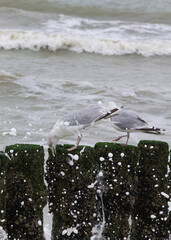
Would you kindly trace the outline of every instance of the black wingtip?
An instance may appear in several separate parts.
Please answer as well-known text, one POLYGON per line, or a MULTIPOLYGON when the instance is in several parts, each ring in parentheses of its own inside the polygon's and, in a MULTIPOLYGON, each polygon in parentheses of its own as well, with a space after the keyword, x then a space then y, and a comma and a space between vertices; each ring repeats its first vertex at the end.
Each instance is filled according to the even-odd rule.
POLYGON ((165 131, 165 129, 157 128, 153 126, 153 127, 140 128, 136 129, 139 130, 149 134, 159 134, 157 135, 163 134, 164 135, 163 131, 165 131))

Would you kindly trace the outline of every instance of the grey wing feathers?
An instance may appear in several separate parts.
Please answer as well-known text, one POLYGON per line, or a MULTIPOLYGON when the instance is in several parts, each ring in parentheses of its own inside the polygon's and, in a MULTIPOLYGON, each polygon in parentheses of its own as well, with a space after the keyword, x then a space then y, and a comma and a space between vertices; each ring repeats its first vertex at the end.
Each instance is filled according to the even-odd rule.
POLYGON ((148 123, 137 115, 137 118, 142 122, 145 124, 146 124, 148 123))
POLYGON ((148 126, 148 124, 135 113, 131 111, 120 110, 122 111, 118 111, 118 114, 120 115, 111 118, 111 120, 115 125, 121 129, 125 130, 128 129, 134 129, 145 126, 148 126))
POLYGON ((112 122, 118 127, 123 130, 137 131, 146 132, 144 133, 158 134, 162 134, 162 132, 160 132, 165 130, 163 129, 157 128, 148 126, 147 122, 145 121, 136 114, 135 112, 131 111, 121 110, 123 111, 118 111, 119 115, 112 118, 111 119, 112 122))
POLYGON ((59 120, 69 122, 69 126, 82 125, 86 126, 85 127, 90 125, 100 116, 101 112, 101 108, 99 106, 95 106, 91 107, 78 110, 74 112, 69 113, 59 120))

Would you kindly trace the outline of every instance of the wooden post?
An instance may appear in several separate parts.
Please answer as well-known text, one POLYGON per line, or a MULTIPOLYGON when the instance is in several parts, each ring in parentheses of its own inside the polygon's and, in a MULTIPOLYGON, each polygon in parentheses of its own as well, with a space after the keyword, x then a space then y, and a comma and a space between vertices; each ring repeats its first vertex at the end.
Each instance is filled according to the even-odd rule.
POLYGON ((45 205, 46 201, 46 194, 43 177, 44 173, 44 151, 42 146, 36 145, 16 144, 18 145, 7 146, 5 150, 8 154, 11 159, 8 164, 6 174, 6 196, 5 200, 6 206, 6 228, 8 236, 8 239, 29 239, 40 240, 44 239, 43 234, 43 219, 42 210, 45 205))
MULTIPOLYGON (((119 144, 109 143, 97 143, 94 148, 87 146, 79 146, 76 150, 69 152, 66 150, 72 145, 56 145, 56 155, 52 156, 50 149, 47 164, 46 178, 48 185, 48 195, 50 211, 53 215, 52 240, 72 240, 88 240, 104 239, 109 240, 125 240, 129 238, 131 240, 164 240, 169 239, 171 222, 171 215, 168 210, 168 205, 171 194, 171 172, 169 172, 169 166, 171 170, 171 164, 168 159, 169 150, 167 143, 155 141, 140 141, 138 147, 134 146, 123 146, 119 144)), ((46 203, 46 189, 44 183, 44 151, 42 146, 27 144, 15 144, 17 145, 7 146, 5 151, 9 157, 0 151, 0 216, 1 226, 6 230, 9 240, 17 239, 22 240, 28 239, 43 240, 43 219, 42 210, 46 203)))
POLYGON ((138 197, 135 204, 133 212, 133 218, 131 239, 134 240, 140 239, 139 240, 149 239, 154 240, 162 240, 169 239, 169 233, 171 225, 168 225, 168 201, 169 199, 167 166, 168 164, 168 155, 169 153, 168 148, 168 144, 164 142, 152 141, 140 141, 139 146, 141 153, 139 162, 138 179, 138 197))
POLYGON ((130 224, 132 211, 137 193, 137 178, 136 173, 137 163, 139 158, 140 152, 138 147, 132 146, 123 146, 119 144, 107 143, 97 143, 95 146, 95 157, 99 163, 101 171, 103 171, 104 178, 103 179, 104 189, 102 193, 104 206, 105 220, 105 227, 103 233, 104 239, 108 239, 117 240, 121 239, 123 240, 128 238, 130 231, 131 226, 130 224))
POLYGON ((66 149, 72 146, 69 145, 56 145, 56 155, 57 156, 53 157, 50 150, 49 153, 49 158, 47 162, 47 174, 46 179, 48 183, 49 198, 49 202, 50 210, 53 214, 53 218, 52 237, 53 240, 58 239, 80 239, 90 239, 91 235, 91 231, 93 226, 96 222, 96 214, 94 193, 94 189, 89 187, 93 182, 96 174, 93 149, 90 147, 85 147, 85 148, 81 146, 77 149, 69 153, 66 149))
POLYGON ((97 143, 94 149, 87 147, 83 150, 83 147, 80 147, 71 153, 66 150, 70 146, 66 145, 65 146, 57 145, 56 150, 56 156, 54 157, 50 154, 47 164, 47 177, 49 196, 49 205, 54 217, 53 222, 52 239, 96 239, 104 227, 104 236, 109 238, 111 235, 113 239, 118 239, 118 236, 125 237, 129 235, 130 228, 128 222, 131 212, 132 205, 134 204, 136 191, 136 167, 139 155, 139 150, 137 147, 129 146, 124 147, 117 144, 101 143, 97 143))

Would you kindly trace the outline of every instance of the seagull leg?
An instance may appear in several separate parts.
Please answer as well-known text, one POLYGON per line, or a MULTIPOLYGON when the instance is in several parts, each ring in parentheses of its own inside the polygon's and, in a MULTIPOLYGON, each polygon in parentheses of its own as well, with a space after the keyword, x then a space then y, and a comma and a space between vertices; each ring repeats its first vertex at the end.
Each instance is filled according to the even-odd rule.
POLYGON ((121 138, 126 137, 127 137, 126 146, 128 143, 129 137, 130 135, 128 131, 127 134, 127 135, 120 136, 112 141, 119 141, 121 138))
POLYGON ((78 136, 76 143, 76 145, 66 150, 71 151, 77 149, 77 147, 78 147, 82 137, 82 135, 80 136, 78 136))
POLYGON ((127 133, 127 138, 126 144, 127 146, 128 142, 130 136, 130 133, 128 131, 127 133))

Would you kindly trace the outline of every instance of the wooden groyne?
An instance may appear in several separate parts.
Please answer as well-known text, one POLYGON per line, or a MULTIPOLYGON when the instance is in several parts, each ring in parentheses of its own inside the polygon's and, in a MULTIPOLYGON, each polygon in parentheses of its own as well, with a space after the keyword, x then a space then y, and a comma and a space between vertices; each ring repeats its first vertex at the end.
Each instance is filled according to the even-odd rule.
POLYGON ((169 152, 167 143, 162 142, 148 141, 141 141, 138 146, 139 146, 141 154, 139 160, 138 173, 137 171, 138 181, 138 189, 137 196, 133 210, 132 221, 133 219, 132 228, 131 239, 137 240, 138 239, 169 239, 169 234, 171 230, 171 220, 169 216, 168 209, 168 204, 169 196, 171 192, 169 181, 168 168, 168 156, 169 152))
POLYGON ((4 155, 0 154, 0 166, 2 162, 6 168, 3 167, 3 177, 2 181, 4 185, 3 191, 3 226, 6 231, 8 235, 8 239, 26 239, 43 240, 43 217, 42 210, 45 205, 46 201, 46 191, 44 183, 44 152, 43 147, 38 145, 34 145, 16 144, 18 145, 7 146, 5 151, 8 155, 8 157, 4 155))
POLYGON ((6 231, 9 239, 20 239, 24 240, 31 239, 44 239, 43 232, 43 216, 42 211, 48 198, 49 210, 53 214, 52 235, 52 240, 60 239, 63 240, 71 239, 94 240, 100 239, 113 240, 124 240, 128 239, 137 240, 151 239, 152 240, 164 240, 169 239, 171 228, 171 215, 169 212, 168 202, 171 197, 171 172, 169 172, 169 166, 171 167, 169 156, 169 148, 167 143, 155 141, 142 141, 136 146, 123 146, 119 144, 109 143, 97 143, 94 148, 87 146, 82 146, 71 152, 66 151, 72 145, 56 145, 56 155, 53 157, 49 149, 49 155, 46 165, 46 173, 45 178, 47 182, 47 190, 44 184, 44 150, 42 146, 36 145, 29 145, 19 144, 6 147, 5 153, 0 152, 0 186, 1 190, 0 201, 0 224, 6 231))

